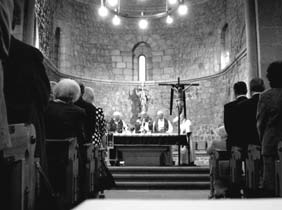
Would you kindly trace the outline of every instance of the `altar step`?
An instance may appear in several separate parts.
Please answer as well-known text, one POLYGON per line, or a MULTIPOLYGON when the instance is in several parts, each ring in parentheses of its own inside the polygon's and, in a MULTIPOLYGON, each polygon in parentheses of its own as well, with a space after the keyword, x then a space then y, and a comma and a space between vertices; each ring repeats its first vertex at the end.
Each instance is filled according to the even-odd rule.
POLYGON ((115 180, 118 189, 188 189, 186 190, 195 189, 209 189, 209 169, 206 167, 179 167, 175 166, 171 167, 147 167, 121 166, 119 167, 109 167, 110 170, 115 180))

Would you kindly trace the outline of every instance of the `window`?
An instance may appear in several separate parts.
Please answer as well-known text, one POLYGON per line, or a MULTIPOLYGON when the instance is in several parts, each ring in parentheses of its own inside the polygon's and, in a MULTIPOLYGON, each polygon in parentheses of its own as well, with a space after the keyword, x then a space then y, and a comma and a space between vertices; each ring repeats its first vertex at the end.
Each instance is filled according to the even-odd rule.
POLYGON ((40 46, 39 37, 39 29, 38 22, 37 18, 34 18, 34 45, 38 50, 40 46))
POLYGON ((55 64, 58 68, 59 67, 60 51, 60 42, 61 30, 58 26, 55 31, 55 41, 54 45, 55 43, 54 48, 54 58, 55 64))
POLYGON ((144 82, 146 79, 146 57, 144 55, 140 55, 142 56, 139 56, 138 60, 139 68, 139 81, 144 82))
POLYGON ((224 69, 230 62, 230 44, 230 40, 228 24, 225 24, 223 28, 222 27, 221 38, 221 54, 220 63, 221 69, 224 69))
POLYGON ((153 80, 153 74, 152 55, 152 50, 150 45, 146 42, 141 41, 135 44, 132 50, 132 68, 133 80, 137 81, 141 81, 141 82, 153 80))

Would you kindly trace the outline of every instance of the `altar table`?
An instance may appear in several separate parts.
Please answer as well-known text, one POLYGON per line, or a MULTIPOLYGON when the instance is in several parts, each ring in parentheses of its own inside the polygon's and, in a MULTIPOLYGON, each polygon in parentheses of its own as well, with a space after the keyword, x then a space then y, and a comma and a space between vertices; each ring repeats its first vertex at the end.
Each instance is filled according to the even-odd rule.
POLYGON ((109 143, 113 148, 115 152, 115 160, 124 160, 124 165, 129 166, 151 166, 168 165, 172 165, 171 148, 172 145, 187 145, 187 135, 168 134, 164 134, 154 133, 152 134, 117 134, 109 135, 108 140, 109 143))

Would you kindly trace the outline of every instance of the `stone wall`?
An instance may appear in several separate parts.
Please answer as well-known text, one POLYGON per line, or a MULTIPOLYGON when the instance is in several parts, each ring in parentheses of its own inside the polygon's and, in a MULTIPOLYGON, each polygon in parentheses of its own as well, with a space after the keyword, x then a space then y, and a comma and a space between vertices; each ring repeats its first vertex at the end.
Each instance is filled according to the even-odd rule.
MULTIPOLYGON (((115 28, 108 22, 99 18, 96 11, 100 1, 76 0, 59 0, 54 8, 53 19, 53 26, 48 28, 54 34, 55 28, 60 28, 60 62, 57 70, 51 63, 46 65, 51 80, 57 80, 62 77, 70 77, 82 82, 86 85, 94 88, 96 104, 104 109, 107 119, 109 119, 114 111, 121 111, 126 122, 133 125, 140 110, 140 99, 135 92, 140 86, 137 75, 137 56, 142 53, 150 58, 147 66, 150 71, 149 81, 145 82, 145 87, 148 98, 148 113, 154 119, 158 110, 163 110, 171 122, 176 115, 176 109, 173 110, 173 115, 169 117, 170 87, 158 86, 158 82, 175 81, 179 76, 183 82, 199 82, 199 87, 192 88, 187 94, 187 104, 188 116, 193 124, 193 138, 198 141, 216 138, 213 130, 223 123, 223 105, 233 99, 232 86, 238 80, 248 81, 246 69, 246 48, 244 13, 243 0, 211 0, 201 4, 194 4, 190 6, 188 18, 174 20, 176 24, 169 27, 156 20, 152 22, 148 31, 142 33, 136 28, 136 24, 124 21, 120 28, 115 28), (231 63, 223 72, 220 68, 221 38, 222 27, 228 23, 230 40, 229 47, 231 63)), ((48 60, 52 61, 53 57, 51 48, 42 47, 48 60)), ((40 42, 46 42, 47 38, 43 38, 40 42)), ((44 13, 40 13, 42 17, 44 19, 44 13)))
POLYGON ((153 81, 175 79, 180 76, 184 79, 188 79, 211 75, 220 71, 220 41, 221 31, 224 25, 228 22, 231 40, 229 44, 231 60, 245 47, 245 30, 243 0, 210 0, 205 3, 193 4, 190 5, 188 17, 182 18, 177 18, 172 26, 167 26, 162 19, 152 21, 148 30, 144 32, 138 31, 136 22, 122 19, 122 26, 116 28, 110 24, 110 19, 106 20, 101 19, 97 14, 97 10, 101 0, 89 1, 85 1, 61 0, 54 14, 54 28, 60 27, 61 31, 60 65, 59 68, 61 72, 74 75, 98 79, 102 79, 134 81, 138 79, 138 74, 137 57, 142 53, 146 55, 147 59, 147 67, 151 75, 148 79, 153 81), (134 47, 141 43, 145 43, 149 50, 139 50, 134 47))
MULTIPOLYGON (((246 79, 248 75, 246 71, 246 51, 242 51, 230 66, 223 72, 208 77, 204 77, 192 80, 186 80, 182 82, 192 82, 199 83, 199 87, 193 88, 186 95, 187 112, 188 118, 193 122, 193 138, 197 141, 209 141, 217 137, 214 132, 214 129, 223 124, 223 108, 224 104, 234 99, 234 96, 232 90, 234 83, 240 80, 247 81, 246 79)), ((103 107, 107 119, 110 119, 114 111, 119 111, 123 114, 123 118, 129 125, 133 126, 137 116, 140 111, 140 100, 135 91, 139 87, 137 82, 128 83, 103 80, 88 80, 73 76, 66 75, 52 69, 48 63, 47 67, 51 79, 56 81, 62 77, 70 77, 93 88, 95 92, 95 99, 97 106, 103 107)), ((177 114, 174 101, 174 107, 172 116, 169 115, 170 89, 169 87, 160 86, 154 82, 144 84, 149 98, 148 107, 148 113, 154 120, 158 110, 163 110, 168 119, 173 121, 177 114)), ((177 132, 177 125, 174 123, 174 132, 177 132)))
POLYGON ((54 14, 56 10, 57 5, 59 1, 49 0, 36 0, 35 3, 35 15, 38 29, 39 33, 39 38, 40 42, 39 43, 39 47, 43 54, 49 58, 50 60, 54 61, 53 52, 54 54, 54 34, 53 30, 54 20, 54 14))

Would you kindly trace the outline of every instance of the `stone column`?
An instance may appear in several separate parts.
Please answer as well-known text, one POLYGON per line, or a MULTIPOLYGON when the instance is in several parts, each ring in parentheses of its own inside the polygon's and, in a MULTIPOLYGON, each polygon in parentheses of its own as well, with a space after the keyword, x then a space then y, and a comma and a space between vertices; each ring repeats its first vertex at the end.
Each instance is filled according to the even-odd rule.
MULTIPOLYGON (((282 6, 282 0, 256 0, 257 20, 258 41, 259 63, 259 76, 265 79, 266 77, 266 70, 269 64, 274 61, 278 60, 282 60, 282 20, 281 16, 282 6)), ((268 88, 268 83, 266 79, 265 81, 268 88)))
POLYGON ((247 47, 247 62, 249 77, 249 79, 260 76, 259 75, 258 55, 257 34, 256 15, 255 0, 246 0, 244 1, 245 5, 245 15, 246 27, 247 47))
POLYGON ((23 11, 24 15, 23 30, 23 41, 28 44, 30 45, 34 45, 34 28, 35 6, 35 0, 26 0, 24 6, 23 11))

